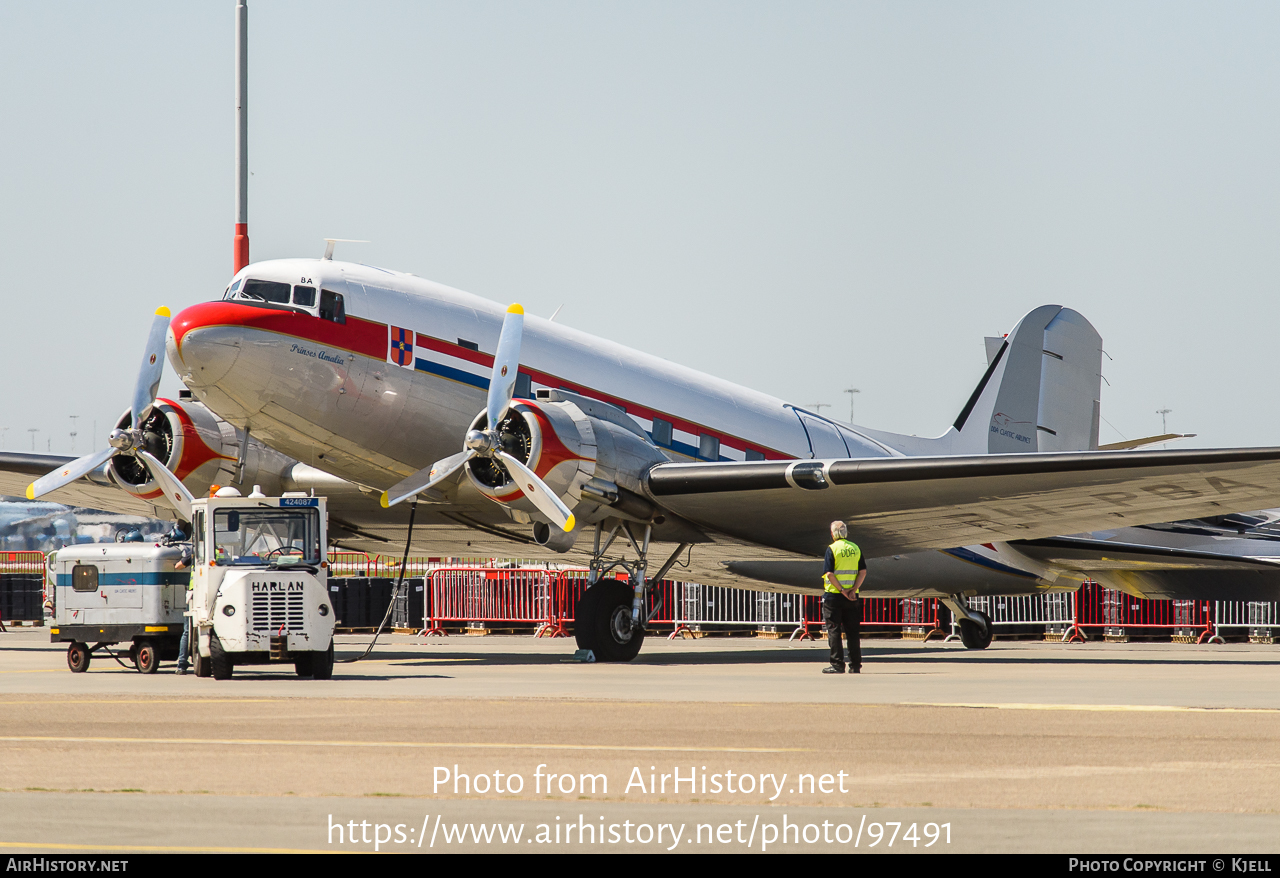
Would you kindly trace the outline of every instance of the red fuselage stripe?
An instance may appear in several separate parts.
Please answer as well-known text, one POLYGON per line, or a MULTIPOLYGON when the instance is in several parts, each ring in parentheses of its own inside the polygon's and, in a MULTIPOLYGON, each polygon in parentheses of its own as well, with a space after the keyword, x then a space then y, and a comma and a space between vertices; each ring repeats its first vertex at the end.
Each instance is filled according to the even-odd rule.
MULTIPOLYGON (((388 325, 349 315, 344 326, 300 312, 270 309, 223 301, 216 301, 191 306, 178 314, 171 325, 179 348, 186 333, 195 329, 221 325, 251 328, 283 334, 324 346, 354 352, 385 363, 389 357, 388 325)), ((710 435, 726 446, 757 451, 769 459, 791 459, 789 455, 746 441, 742 438, 672 416, 561 378, 521 366, 519 371, 530 376, 532 382, 555 389, 563 389, 618 406, 633 416, 651 421, 656 417, 670 422, 674 429, 696 436, 702 434, 710 435)), ((418 332, 415 339, 416 346, 492 369, 493 356, 418 332)))

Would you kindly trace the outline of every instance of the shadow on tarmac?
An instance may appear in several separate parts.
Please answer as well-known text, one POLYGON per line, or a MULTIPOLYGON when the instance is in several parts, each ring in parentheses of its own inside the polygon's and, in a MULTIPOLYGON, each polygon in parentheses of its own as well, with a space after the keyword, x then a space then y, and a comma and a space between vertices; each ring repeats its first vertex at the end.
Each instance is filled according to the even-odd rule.
MULTIPOLYGON (((1037 655, 1021 652, 1015 654, 992 650, 963 650, 950 647, 936 649, 869 646, 865 641, 862 646, 863 663, 934 665, 961 661, 1008 665, 1074 665, 1078 664, 1128 666, 1254 666, 1275 664, 1272 660, 1245 660, 1230 658, 1206 658, 1195 656, 1158 658, 1109 656, 1101 653, 1079 653, 1074 656, 1037 655)), ((728 651, 641 653, 634 661, 616 666, 647 666, 651 667, 753 665, 821 665, 826 663, 827 652, 824 644, 819 648, 762 650, 758 649, 728 651)), ((402 667, 437 667, 453 665, 480 666, 542 666, 579 663, 572 660, 570 651, 561 654, 494 653, 462 652, 425 656, 420 652, 396 651, 378 651, 376 662, 393 662, 402 667)))

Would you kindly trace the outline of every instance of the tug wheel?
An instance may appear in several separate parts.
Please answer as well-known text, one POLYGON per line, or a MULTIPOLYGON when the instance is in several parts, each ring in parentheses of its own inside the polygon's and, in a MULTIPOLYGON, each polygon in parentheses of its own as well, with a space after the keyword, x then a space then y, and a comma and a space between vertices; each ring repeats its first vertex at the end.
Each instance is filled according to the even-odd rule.
POLYGON ((210 639, 210 666, 212 675, 215 680, 226 680, 231 678, 233 673, 233 663, 231 657, 224 652, 218 637, 215 632, 210 639))
POLYGON ((158 669, 160 661, 156 645, 150 641, 141 641, 135 645, 135 663, 138 670, 145 674, 154 674, 158 669))
POLYGON ((80 642, 72 642, 68 648, 67 657, 68 666, 73 673, 82 673, 88 670, 91 659, 91 654, 87 644, 80 642))

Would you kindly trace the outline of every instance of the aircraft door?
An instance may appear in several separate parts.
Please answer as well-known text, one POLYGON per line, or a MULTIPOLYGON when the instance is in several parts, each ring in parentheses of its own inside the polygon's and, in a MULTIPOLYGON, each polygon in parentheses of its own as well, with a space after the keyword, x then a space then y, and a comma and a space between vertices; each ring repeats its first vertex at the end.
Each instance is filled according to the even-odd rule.
POLYGON ((850 456, 844 440, 835 425, 810 414, 797 411, 798 416, 808 435, 811 450, 810 457, 822 459, 837 458, 842 459, 850 456))
MULTIPOLYGON (((342 365, 334 370, 336 380, 340 381, 336 406, 337 411, 355 415, 369 371, 363 357, 345 352, 342 365)), ((345 278, 340 284, 330 280, 321 293, 321 318, 344 324, 350 308, 364 299, 363 285, 345 278)))

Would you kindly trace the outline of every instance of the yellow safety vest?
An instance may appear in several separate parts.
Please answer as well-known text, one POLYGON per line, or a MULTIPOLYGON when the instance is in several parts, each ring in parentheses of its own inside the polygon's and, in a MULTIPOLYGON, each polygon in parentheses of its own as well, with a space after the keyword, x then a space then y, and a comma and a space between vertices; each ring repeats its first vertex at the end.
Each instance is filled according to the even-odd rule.
MULTIPOLYGON (((831 544, 830 548, 833 554, 834 562, 834 574, 836 579, 844 589, 853 589, 856 583, 861 559, 861 550, 857 545, 846 539, 841 539, 831 544)), ((840 590, 832 588, 824 573, 823 580, 824 590, 829 593, 840 594, 840 590)))

